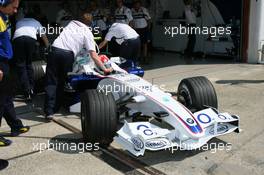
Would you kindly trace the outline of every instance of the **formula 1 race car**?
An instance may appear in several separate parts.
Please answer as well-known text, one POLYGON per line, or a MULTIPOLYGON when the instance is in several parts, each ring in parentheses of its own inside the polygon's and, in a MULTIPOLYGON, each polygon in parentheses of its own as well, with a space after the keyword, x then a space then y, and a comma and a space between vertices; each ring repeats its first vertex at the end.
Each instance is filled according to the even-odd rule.
POLYGON ((74 99, 70 105, 70 111, 74 113, 81 113, 81 117, 82 131, 85 142, 94 143, 100 143, 101 146, 108 146, 114 140, 126 150, 135 156, 143 156, 146 150, 151 151, 155 151, 167 149, 174 147, 179 147, 184 150, 193 150, 201 147, 211 139, 215 137, 233 132, 239 132, 239 117, 235 115, 231 115, 227 113, 220 113, 217 109, 218 105, 216 92, 210 81, 204 77, 193 77, 182 80, 178 87, 178 91, 176 96, 162 90, 143 79, 144 72, 141 68, 136 66, 133 62, 119 57, 114 57, 106 61, 115 71, 110 75, 105 75, 97 68, 93 62, 77 61, 73 72, 69 74, 67 85, 65 92, 73 94, 74 99))

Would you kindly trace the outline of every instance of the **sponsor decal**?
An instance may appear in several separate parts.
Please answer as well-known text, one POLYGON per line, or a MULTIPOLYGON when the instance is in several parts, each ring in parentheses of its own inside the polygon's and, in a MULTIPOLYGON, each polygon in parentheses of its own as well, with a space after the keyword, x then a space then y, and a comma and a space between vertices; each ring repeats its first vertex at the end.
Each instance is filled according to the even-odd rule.
POLYGON ((148 136, 154 135, 153 134, 152 130, 148 129, 147 129, 143 131, 144 134, 148 136))
POLYGON ((113 76, 114 78, 121 79, 125 78, 127 76, 124 74, 117 74, 113 76))
POLYGON ((219 114, 218 117, 223 120, 226 120, 227 118, 227 117, 221 114, 219 114))
MULTIPOLYGON (((220 124, 218 124, 217 129, 217 134, 222 134, 226 133, 229 129, 230 128, 226 125, 220 124)), ((214 135, 214 127, 212 127, 209 132, 211 135, 214 135)))
POLYGON ((133 83, 131 82, 136 82, 140 81, 140 78, 135 77, 137 78, 131 77, 133 78, 129 78, 124 81, 130 82, 133 83))
POLYGON ((168 139, 154 139, 156 140, 152 139, 154 140, 150 140, 145 143, 146 148, 153 149, 151 150, 155 150, 159 149, 164 148, 168 145, 171 144, 166 140, 168 139))
POLYGON ((131 139, 131 143, 132 142, 134 146, 134 150, 137 151, 139 151, 143 149, 144 148, 144 144, 142 140, 138 137, 135 137, 131 139))
POLYGON ((211 122, 212 120, 210 116, 206 114, 199 114, 197 118, 200 123, 207 124, 211 122))
POLYGON ((150 130, 148 126, 144 125, 139 125, 137 128, 137 130, 141 130, 141 128, 144 128, 143 132, 146 136, 150 136, 154 134, 152 130, 151 129, 150 130))
POLYGON ((194 120, 192 118, 188 118, 186 121, 187 121, 187 123, 191 125, 194 124, 194 120))
POLYGON ((165 102, 169 102, 171 100, 167 97, 163 97, 162 100, 165 102))
POLYGON ((145 125, 138 125, 137 128, 137 130, 141 130, 142 127, 146 129, 150 128, 149 127, 145 125))
POLYGON ((140 86, 138 87, 144 90, 152 92, 152 86, 140 86))

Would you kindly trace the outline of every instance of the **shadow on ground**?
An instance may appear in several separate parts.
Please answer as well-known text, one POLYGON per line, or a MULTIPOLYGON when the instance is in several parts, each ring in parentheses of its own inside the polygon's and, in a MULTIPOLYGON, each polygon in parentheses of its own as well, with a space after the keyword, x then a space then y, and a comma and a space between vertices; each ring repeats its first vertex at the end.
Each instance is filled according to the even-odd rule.
MULTIPOLYGON (((87 144, 86 147, 83 141, 81 134, 65 134, 63 135, 59 135, 51 139, 50 138, 50 143, 54 150, 64 154, 77 154, 90 153, 105 162, 112 167, 121 172, 126 173, 133 172, 133 169, 127 167, 123 165, 118 161, 112 157, 102 151, 91 151, 91 148, 97 148, 97 146, 88 143, 89 150, 86 150, 87 144)), ((185 151, 178 149, 173 150, 175 151, 170 150, 166 150, 154 152, 146 152, 144 157, 137 158, 138 160, 147 164, 147 166, 153 166, 157 164, 169 162, 179 162, 186 159, 197 155, 204 152, 208 152, 215 153, 219 150, 223 151, 222 149, 228 145, 228 143, 220 139, 214 138, 206 145, 201 149, 194 150, 190 151, 185 151)), ((124 153, 134 157, 127 152, 124 153)), ((207 158, 205 156, 205 161, 207 158)))
POLYGON ((218 84, 229 84, 233 85, 246 84, 259 84, 264 83, 264 80, 220 80, 215 82, 218 84))
POLYGON ((213 64, 232 64, 236 63, 234 59, 235 58, 226 57, 222 57, 210 56, 204 57, 200 55, 197 55, 190 58, 178 53, 172 52, 166 52, 154 51, 149 61, 150 64, 144 65, 143 63, 142 68, 143 66, 144 70, 149 70, 161 68, 178 65, 194 65, 213 64))

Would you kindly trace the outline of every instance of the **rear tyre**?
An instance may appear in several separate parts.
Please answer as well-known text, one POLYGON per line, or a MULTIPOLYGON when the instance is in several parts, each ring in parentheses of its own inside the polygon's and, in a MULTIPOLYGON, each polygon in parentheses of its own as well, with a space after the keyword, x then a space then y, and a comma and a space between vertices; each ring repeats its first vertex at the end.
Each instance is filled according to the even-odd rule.
POLYGON ((34 92, 39 93, 37 92, 42 92, 44 91, 45 75, 45 71, 44 73, 43 66, 47 65, 45 61, 34 61, 33 63, 32 61, 33 72, 34 72, 33 76, 34 82, 34 92))
POLYGON ((197 111, 202 110, 206 108, 205 106, 209 106, 217 109, 218 108, 218 104, 216 92, 211 82, 205 77, 191 77, 193 78, 189 78, 182 80, 178 88, 178 101, 185 105, 187 108, 193 111, 197 111))
POLYGON ((115 101, 113 95, 110 93, 107 94, 99 92, 98 90, 87 90, 81 94, 81 114, 82 132, 85 143, 99 143, 100 145, 105 147, 110 145, 116 133, 117 129, 117 109, 115 101))

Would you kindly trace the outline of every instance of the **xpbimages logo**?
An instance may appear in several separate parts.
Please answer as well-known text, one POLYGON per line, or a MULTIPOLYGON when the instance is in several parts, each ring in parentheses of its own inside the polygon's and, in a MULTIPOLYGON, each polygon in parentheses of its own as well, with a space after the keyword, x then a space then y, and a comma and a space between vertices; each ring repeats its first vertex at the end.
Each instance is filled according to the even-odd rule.
POLYGON ((48 23, 47 27, 41 27, 43 28, 39 29, 40 33, 40 35, 45 35, 43 34, 50 35, 60 35, 62 31, 67 30, 71 30, 69 31, 73 34, 79 35, 80 34, 87 34, 87 30, 90 30, 94 34, 96 35, 100 33, 100 28, 98 27, 77 27, 73 29, 74 28, 66 28, 59 26, 55 25, 57 26, 52 26, 49 24, 48 23))
POLYGON ((220 35, 220 36, 227 35, 231 35, 232 31, 230 30, 233 28, 229 27, 207 27, 185 26, 182 25, 178 26, 165 26, 164 29, 164 33, 166 36, 175 37, 178 35, 188 35, 192 34, 199 35, 209 35, 214 38, 220 35))
POLYGON ((67 142, 63 142, 59 140, 51 140, 53 141, 48 140, 50 141, 39 143, 34 143, 32 144, 33 148, 33 151, 37 151, 37 152, 41 153, 45 151, 50 151, 67 152, 84 153, 87 151, 97 151, 101 148, 99 148, 99 143, 83 143, 67 142))
POLYGON ((168 150, 173 154, 174 152, 181 151, 190 150, 199 151, 206 152, 204 151, 209 151, 213 154, 217 153, 219 151, 223 151, 230 152, 232 149, 232 144, 230 143, 220 143, 222 142, 216 143, 208 143, 202 146, 197 148, 193 148, 193 145, 187 144, 181 141, 178 147, 170 147, 165 149, 168 150))

